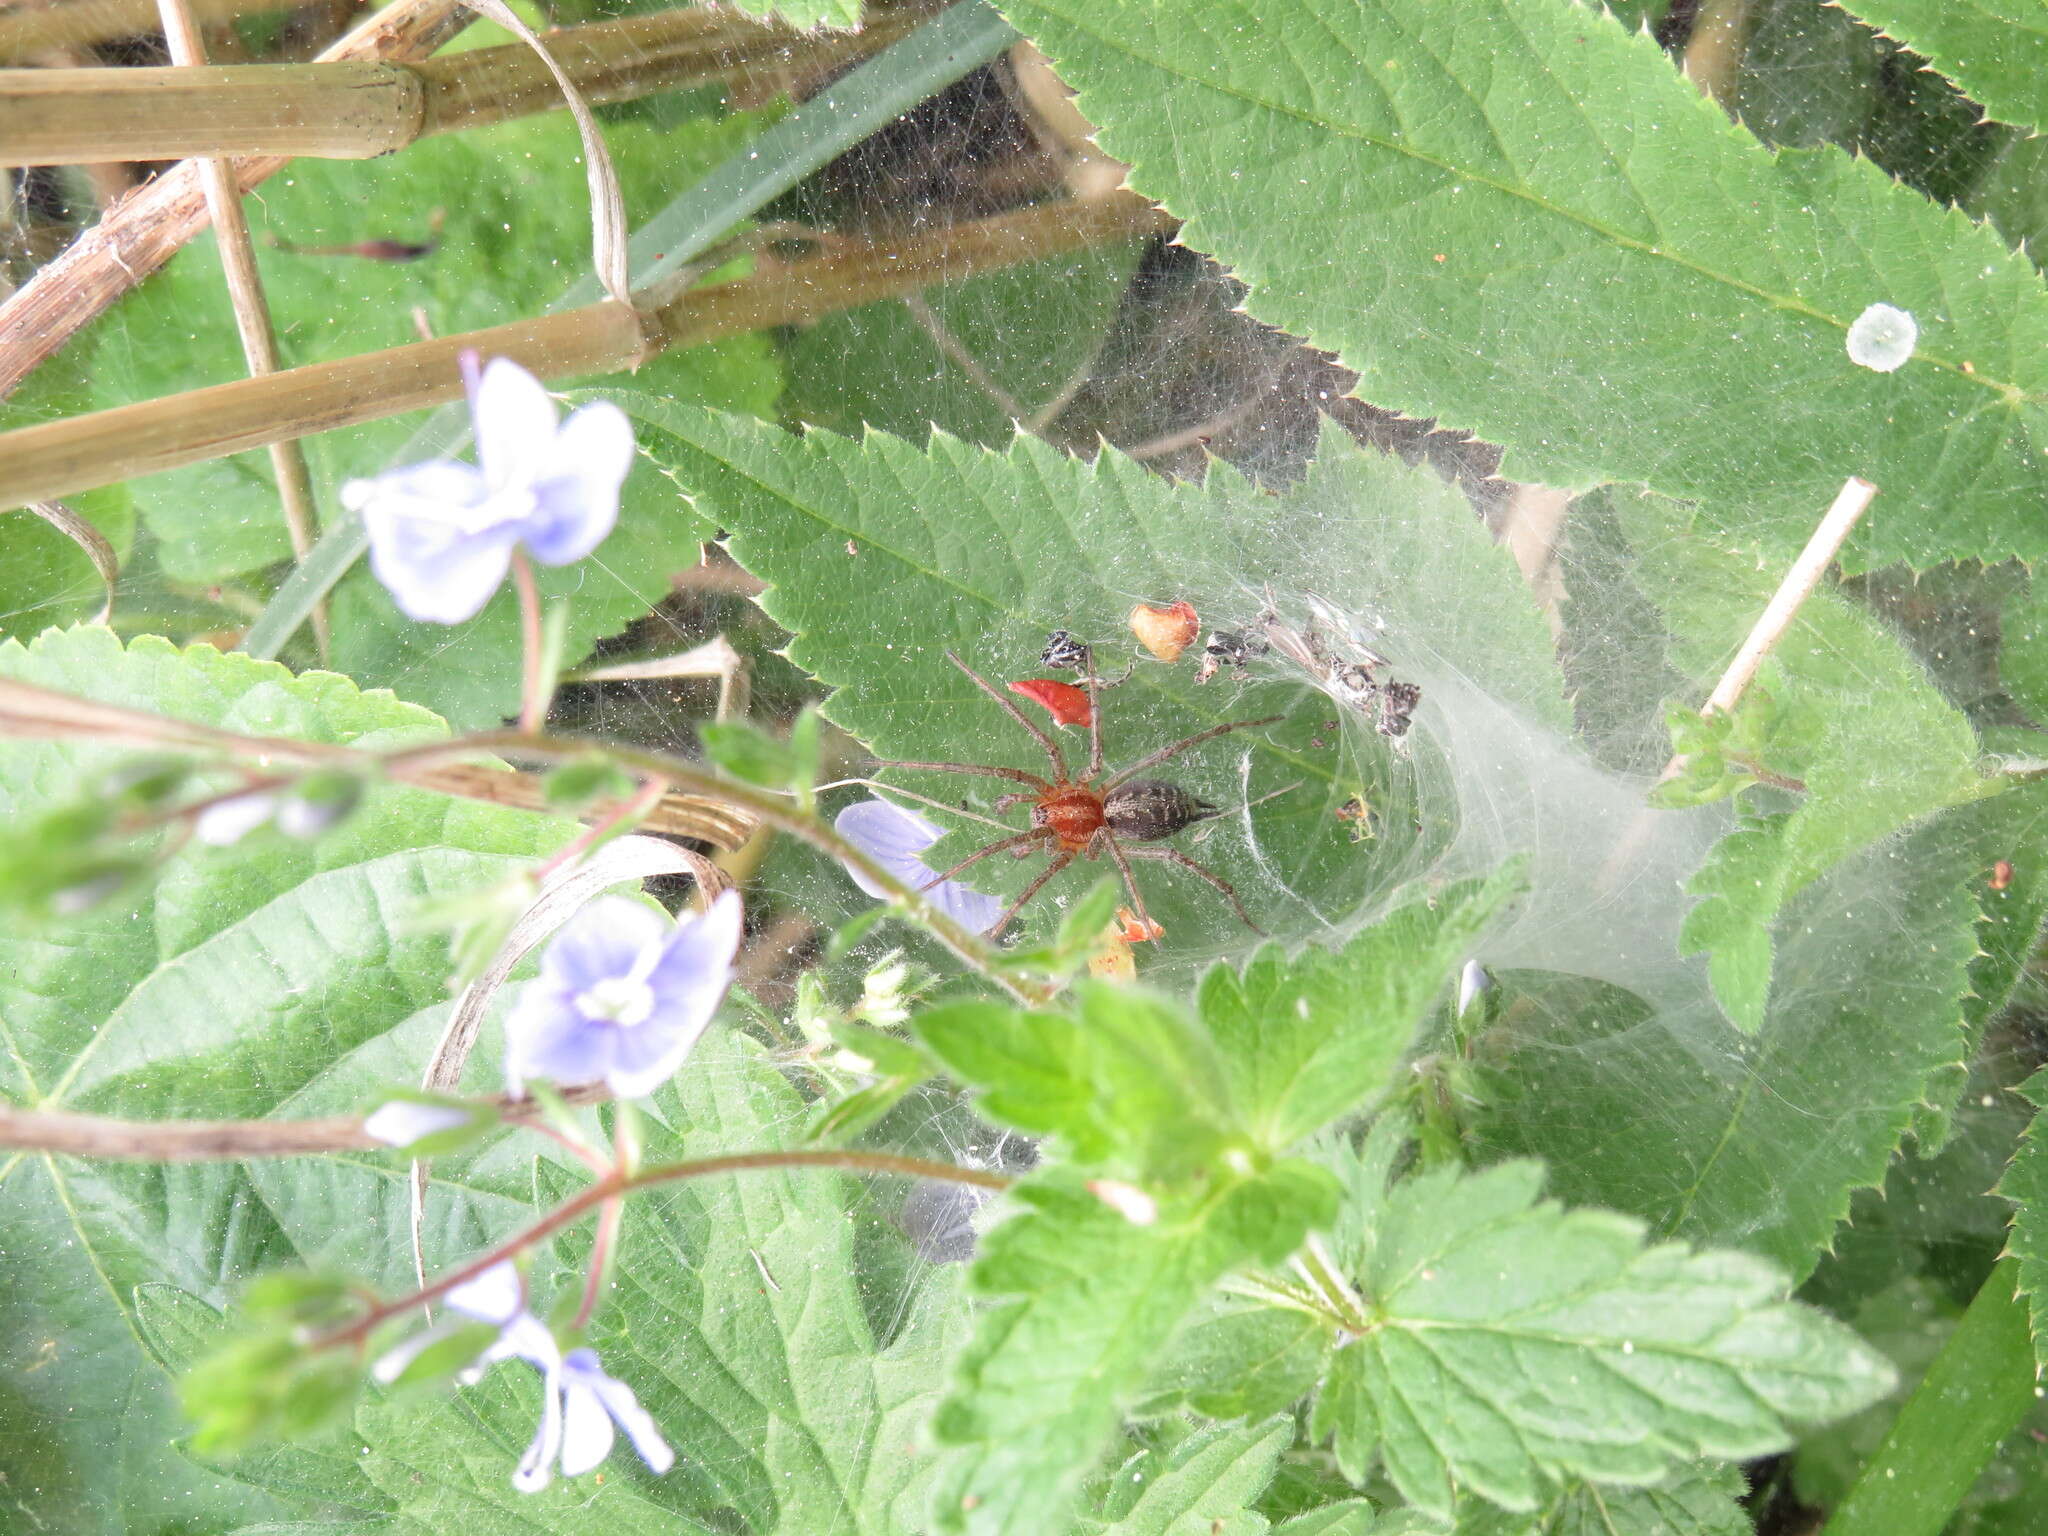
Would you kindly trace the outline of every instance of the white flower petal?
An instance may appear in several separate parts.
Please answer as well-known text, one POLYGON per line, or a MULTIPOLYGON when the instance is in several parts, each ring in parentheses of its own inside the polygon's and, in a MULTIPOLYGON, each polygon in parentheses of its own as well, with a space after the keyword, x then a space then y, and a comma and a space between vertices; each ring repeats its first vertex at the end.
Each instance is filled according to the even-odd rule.
POLYGON ((563 1436, 563 1421, 558 1371, 543 1372, 543 1406, 542 1417, 534 1438, 515 1470, 512 1481, 516 1491, 532 1493, 544 1489, 551 1480, 553 1465, 560 1453, 563 1436))
POLYGON ((363 1128, 372 1138, 392 1147, 406 1147, 423 1138, 468 1124, 472 1117, 468 1111, 452 1106, 423 1103, 395 1098, 385 1103, 365 1118, 363 1128))
POLYGON ((1493 984, 1490 976, 1476 960, 1468 960, 1461 971, 1456 1004, 1456 1012, 1459 1017, 1463 1016, 1493 984))
POLYGON ((516 1266, 508 1260, 491 1266, 475 1276, 451 1288, 443 1297, 447 1306, 473 1319, 491 1324, 505 1330, 519 1319, 524 1309, 524 1284, 516 1266))
POLYGON ((471 401, 473 432, 484 477, 494 490, 519 485, 530 485, 553 461, 558 418, 557 407, 537 378, 510 358, 498 357, 486 364, 471 401))
POLYGON ((398 1378, 412 1362, 430 1346, 448 1335, 451 1330, 439 1325, 419 1331, 376 1359, 371 1366, 371 1377, 381 1385, 388 1386, 398 1378))
POLYGON ((562 1474, 571 1477, 579 1476, 598 1466, 610 1452, 615 1438, 613 1423, 593 1384, 572 1369, 563 1388, 564 1414, 561 1460, 562 1474))
POLYGON ((276 797, 265 793, 253 793, 222 800, 201 810, 193 821, 193 835, 200 843, 217 847, 230 846, 271 820, 276 810, 276 797))
POLYGON ((631 1388, 614 1378, 601 1375, 594 1384, 594 1390, 613 1420, 624 1430, 635 1450, 657 1476, 666 1473, 674 1463, 674 1453, 662 1436, 654 1420, 639 1404, 631 1388))

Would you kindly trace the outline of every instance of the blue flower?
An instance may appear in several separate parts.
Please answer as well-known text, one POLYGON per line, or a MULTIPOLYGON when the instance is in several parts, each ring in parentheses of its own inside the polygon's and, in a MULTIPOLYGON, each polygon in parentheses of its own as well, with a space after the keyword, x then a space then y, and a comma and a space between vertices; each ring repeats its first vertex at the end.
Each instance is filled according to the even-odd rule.
MULTIPOLYGON (((833 821, 836 830, 900 882, 916 891, 936 880, 937 874, 918 856, 944 835, 942 828, 916 812, 877 798, 859 802, 841 811, 833 821)), ((926 899, 970 932, 983 932, 994 924, 1003 911, 1004 903, 949 879, 923 892, 926 899)), ((889 894, 859 870, 848 867, 849 876, 867 895, 884 898, 889 894)))
POLYGON ((515 1095, 536 1077, 566 1086, 603 1080, 619 1098, 638 1098, 652 1093, 680 1067, 715 1013, 729 985, 743 924, 738 893, 727 891, 716 900, 708 913, 676 923, 641 903, 622 897, 603 897, 585 907, 554 939, 542 960, 540 977, 526 985, 507 1022, 506 1078, 515 1095))
POLYGON ((473 617, 503 582, 516 544, 523 543, 542 564, 563 565, 584 558, 602 542, 616 522, 621 487, 635 452, 626 414, 609 402, 588 403, 559 422, 555 404, 535 377, 509 358, 495 358, 472 380, 470 403, 479 464, 435 460, 344 484, 340 499, 362 517, 370 545, 372 570, 402 611, 413 619, 453 625, 473 617))
MULTIPOLYGON (((549 1484, 557 1463, 565 1476, 578 1476, 602 1463, 615 1442, 614 1425, 625 1430, 636 1451, 657 1474, 665 1473, 675 1461, 672 1451, 629 1387, 604 1373, 595 1350, 581 1347, 563 1355, 550 1330, 526 1308, 523 1282, 513 1263, 500 1262, 448 1291, 444 1298, 449 1310, 499 1329, 498 1336, 462 1375, 463 1382, 474 1383, 488 1365, 510 1358, 524 1359, 540 1372, 543 1385, 542 1416, 534 1437, 514 1471, 512 1482, 520 1492, 538 1492, 549 1484)), ((453 1331, 452 1323, 424 1330, 378 1359, 372 1369, 377 1380, 389 1384, 430 1345, 453 1331)))
MULTIPOLYGON (((573 1478, 593 1469, 607 1457, 615 1441, 614 1425, 623 1430, 641 1459, 659 1476, 673 1465, 674 1455, 649 1414, 640 1405, 630 1387, 604 1373, 595 1350, 580 1347, 569 1352, 549 1386, 559 1393, 559 1430, 555 1442, 562 1474, 573 1478)), ((538 1467, 543 1484, 550 1455, 543 1453, 538 1467)), ((531 1462, 540 1443, 527 1453, 531 1462)))

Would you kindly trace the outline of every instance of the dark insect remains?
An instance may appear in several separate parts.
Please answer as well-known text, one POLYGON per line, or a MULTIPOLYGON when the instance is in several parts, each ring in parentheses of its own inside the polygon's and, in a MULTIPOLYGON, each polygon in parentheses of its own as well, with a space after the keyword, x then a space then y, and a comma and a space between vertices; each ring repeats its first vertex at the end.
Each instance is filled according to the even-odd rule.
POLYGON ((998 936, 1045 885, 1077 858, 1095 859, 1105 855, 1116 865, 1140 921, 1148 930, 1153 926, 1132 869, 1132 860, 1168 861, 1192 872, 1220 893, 1246 926, 1259 933, 1230 884, 1179 849, 1130 845, 1160 843, 1196 823, 1222 814, 1213 806, 1172 782, 1138 775, 1199 744, 1230 732, 1277 723, 1283 716, 1231 722, 1204 730, 1145 756, 1127 768, 1105 776, 1100 728, 1100 685, 1086 647, 1079 648, 1091 701, 1088 766, 1078 779, 1072 776, 1058 743, 953 652, 947 658, 1043 748, 1053 771, 1049 779, 1015 768, 975 764, 876 760, 882 767, 949 772, 1006 779, 1025 785, 1027 790, 998 798, 996 811, 1030 805, 1030 828, 980 848, 926 884, 926 890, 999 851, 1021 858, 1043 851, 1051 860, 988 930, 989 937, 998 936))

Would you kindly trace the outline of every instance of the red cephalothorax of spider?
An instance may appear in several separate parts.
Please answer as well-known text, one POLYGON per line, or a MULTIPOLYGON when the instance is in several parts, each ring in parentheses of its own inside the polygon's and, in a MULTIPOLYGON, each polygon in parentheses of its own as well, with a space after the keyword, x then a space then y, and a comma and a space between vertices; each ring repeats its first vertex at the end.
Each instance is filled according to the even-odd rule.
POLYGON ((946 657, 1042 746, 1053 770, 1050 780, 1015 768, 970 764, 876 760, 883 767, 952 772, 1007 779, 1025 785, 1027 791, 1005 795, 995 803, 998 811, 1029 804, 1031 828, 983 846, 930 882, 927 889, 989 856, 1006 851, 1019 858, 1041 851, 1051 855, 1050 861, 988 931, 990 937, 1000 934, 1027 902, 1076 858, 1108 856, 1117 867, 1143 927, 1153 927, 1130 865, 1133 859, 1169 861, 1197 875, 1223 895, 1244 925, 1258 932, 1229 883, 1176 848, 1126 846, 1162 842, 1193 824, 1219 814, 1214 807, 1169 781, 1136 776, 1196 745, 1232 731, 1276 723, 1282 716, 1232 722, 1205 730, 1144 757, 1130 767, 1105 777, 1100 732, 1100 685, 1088 658, 1086 680, 1092 701, 1088 768, 1073 778, 1058 744, 953 652, 946 657))

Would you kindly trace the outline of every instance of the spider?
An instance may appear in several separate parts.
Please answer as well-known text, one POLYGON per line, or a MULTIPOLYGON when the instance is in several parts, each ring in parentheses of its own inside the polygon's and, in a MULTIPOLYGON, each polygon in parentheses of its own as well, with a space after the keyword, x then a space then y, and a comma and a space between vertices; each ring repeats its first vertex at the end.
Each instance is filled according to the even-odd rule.
POLYGON ((1204 730, 1166 747, 1105 778, 1100 727, 1099 687, 1091 652, 1085 656, 1087 687, 1096 707, 1090 710, 1088 767, 1078 779, 1072 777, 1059 745, 951 650, 949 660, 1043 748, 1053 769, 1050 780, 1016 768, 972 764, 876 760, 880 767, 960 773, 1011 780, 1027 786, 1029 792, 1005 794, 994 803, 998 813, 1024 803, 1030 805, 1031 828, 985 845, 927 883, 927 890, 985 858, 1006 850, 1019 859, 1044 850, 1052 859, 986 932, 996 938, 1040 890, 1078 857, 1097 858, 1106 852, 1118 870, 1143 926, 1152 926, 1130 864, 1133 859, 1172 862, 1196 875, 1222 894, 1244 926, 1261 935, 1229 883, 1177 848, 1130 848, 1129 843, 1159 843, 1196 823, 1222 814, 1213 806, 1172 782, 1136 775, 1197 745, 1229 732, 1277 723, 1283 716, 1231 722, 1204 730))

